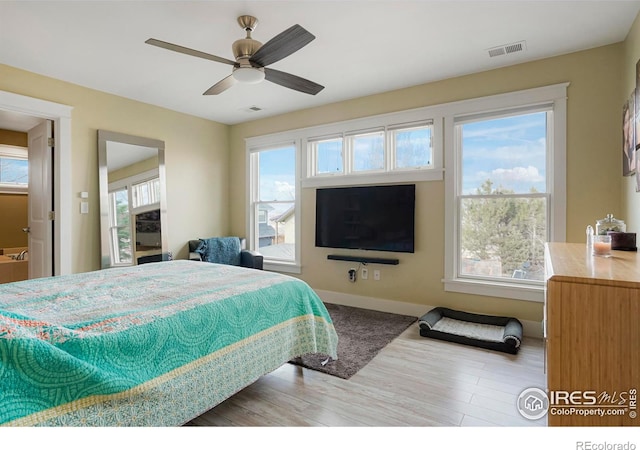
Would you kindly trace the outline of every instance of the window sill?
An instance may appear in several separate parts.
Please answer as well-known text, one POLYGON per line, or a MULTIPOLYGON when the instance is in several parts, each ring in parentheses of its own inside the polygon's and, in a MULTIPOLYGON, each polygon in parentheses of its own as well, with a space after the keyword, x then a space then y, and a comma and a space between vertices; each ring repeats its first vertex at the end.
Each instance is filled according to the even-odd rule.
POLYGON ((3 194, 25 194, 25 195, 29 193, 29 190, 28 186, 24 186, 4 185, 0 184, 0 193, 3 194))
POLYGON ((540 303, 544 302, 544 286, 526 284, 489 282, 474 280, 452 279, 450 280, 443 280, 445 291, 487 296, 513 299, 540 303))
POLYGON ((268 261, 264 260, 263 263, 263 269, 268 271, 299 274, 301 273, 301 268, 298 264, 292 263, 278 262, 272 261, 268 261))
POLYGON ((380 183, 395 183, 410 182, 433 181, 438 181, 443 179, 443 169, 430 169, 426 170, 401 170, 390 172, 364 173, 345 175, 326 175, 306 178, 301 181, 302 188, 310 188, 330 186, 341 186, 358 185, 380 183))

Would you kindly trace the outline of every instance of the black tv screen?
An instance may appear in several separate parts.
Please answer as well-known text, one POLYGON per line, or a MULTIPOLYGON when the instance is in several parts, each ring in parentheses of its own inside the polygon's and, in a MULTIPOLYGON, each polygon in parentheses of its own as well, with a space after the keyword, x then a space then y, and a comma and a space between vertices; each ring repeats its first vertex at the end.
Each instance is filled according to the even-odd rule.
POLYGON ((330 188, 316 189, 316 247, 371 250, 414 253, 415 185, 400 185, 330 188))

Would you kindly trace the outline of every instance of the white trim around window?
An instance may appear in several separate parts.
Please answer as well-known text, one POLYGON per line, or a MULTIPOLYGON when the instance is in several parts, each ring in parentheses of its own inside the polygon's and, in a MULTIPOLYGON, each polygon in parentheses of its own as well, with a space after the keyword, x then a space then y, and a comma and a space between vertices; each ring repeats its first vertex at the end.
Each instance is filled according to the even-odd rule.
POLYGON ((446 291, 540 302, 544 301, 544 283, 513 282, 503 283, 495 279, 487 279, 460 277, 458 273, 459 237, 459 198, 461 194, 461 156, 458 152, 456 142, 456 124, 461 121, 483 116, 498 117, 502 112, 531 111, 538 106, 546 105, 552 111, 551 118, 547 125, 548 152, 546 162, 549 201, 548 210, 548 241, 564 242, 566 238, 566 104, 568 82, 555 85, 446 104, 444 116, 444 135, 448 137, 445 142, 445 165, 448 169, 445 173, 445 269, 444 286, 446 291))

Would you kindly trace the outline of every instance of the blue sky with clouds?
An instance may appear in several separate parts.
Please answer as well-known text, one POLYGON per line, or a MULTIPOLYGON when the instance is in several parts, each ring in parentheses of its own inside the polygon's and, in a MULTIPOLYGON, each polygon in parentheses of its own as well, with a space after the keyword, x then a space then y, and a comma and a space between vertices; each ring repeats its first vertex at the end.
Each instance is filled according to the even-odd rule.
POLYGON ((259 152, 260 184, 259 182, 260 200, 265 201, 295 201, 295 148, 291 146, 271 150, 259 152))
POLYGON ((10 158, 3 158, 0 162, 0 182, 11 184, 28 184, 28 164, 27 160, 23 160, 10 158))
MULTIPOLYGON (((539 192, 545 192, 546 162, 546 112, 541 112, 488 120, 472 122, 463 124, 463 149, 462 190, 464 194, 473 194, 487 179, 491 179, 496 187, 500 186, 518 193, 529 193, 533 187, 539 192)), ((260 152, 260 201, 293 201, 295 197, 295 149, 292 145, 276 149, 260 152)), ((326 156, 339 154, 341 148, 333 148, 326 156)), ((323 170, 330 171, 328 167, 323 170)))
POLYGON ((494 188, 500 186, 518 193, 528 193, 533 187, 539 192, 546 191, 545 179, 546 175, 546 112, 536 113, 468 123, 463 125, 462 193, 471 195, 488 179, 493 180, 494 188))

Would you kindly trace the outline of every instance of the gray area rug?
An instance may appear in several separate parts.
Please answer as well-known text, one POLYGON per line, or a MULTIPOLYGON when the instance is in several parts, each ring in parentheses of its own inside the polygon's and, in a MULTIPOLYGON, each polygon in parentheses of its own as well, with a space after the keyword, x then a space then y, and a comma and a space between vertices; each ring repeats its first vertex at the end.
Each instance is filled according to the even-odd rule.
POLYGON ((338 337, 338 360, 330 360, 326 362, 329 356, 320 354, 310 354, 294 359, 291 363, 345 379, 349 379, 368 363, 390 342, 410 326, 417 321, 417 317, 387 313, 360 308, 324 303, 333 321, 338 337))

